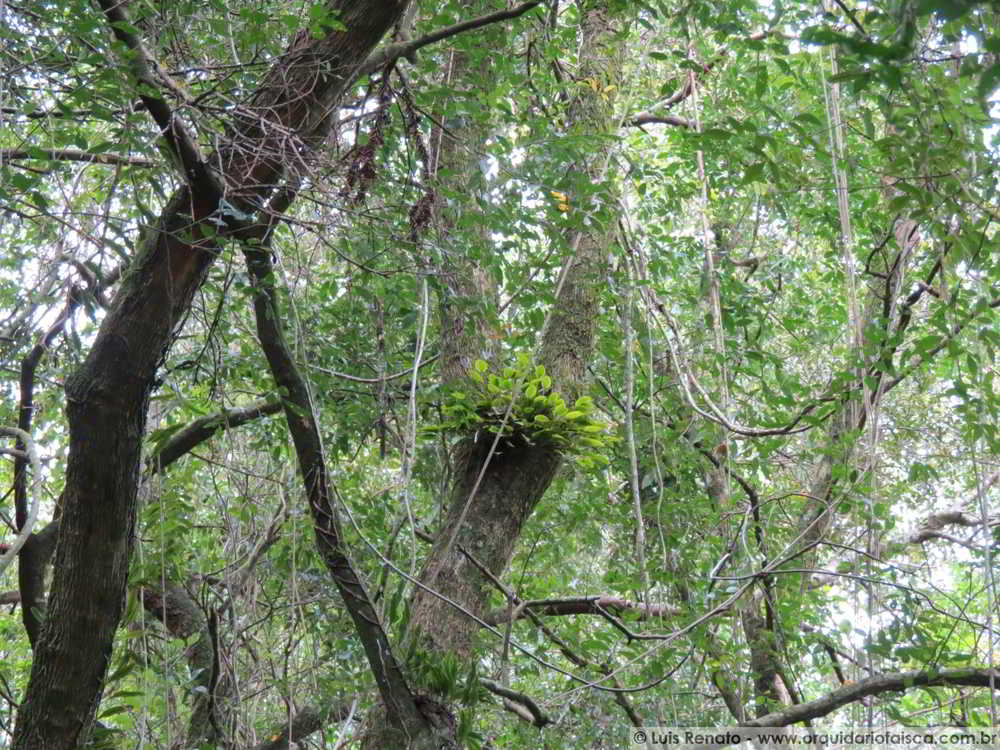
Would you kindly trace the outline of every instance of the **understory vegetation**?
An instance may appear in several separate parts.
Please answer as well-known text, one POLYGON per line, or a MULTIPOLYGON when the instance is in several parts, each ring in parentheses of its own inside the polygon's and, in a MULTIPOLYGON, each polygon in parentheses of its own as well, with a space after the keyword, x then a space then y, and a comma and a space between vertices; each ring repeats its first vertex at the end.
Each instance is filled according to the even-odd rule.
POLYGON ((502 0, 208 0, 6 0, 0 13, 0 748, 627 748, 634 728, 654 726, 998 727, 1000 498, 998 155, 1000 6, 974 0, 837 0, 833 2, 502 0))

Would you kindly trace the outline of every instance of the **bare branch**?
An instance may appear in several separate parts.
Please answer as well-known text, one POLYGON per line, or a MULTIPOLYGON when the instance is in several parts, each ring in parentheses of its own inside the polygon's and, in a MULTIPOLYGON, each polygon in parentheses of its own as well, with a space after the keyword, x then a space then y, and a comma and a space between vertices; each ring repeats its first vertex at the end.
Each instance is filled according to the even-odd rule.
POLYGON ((158 166, 157 162, 139 157, 135 157, 109 153, 94 153, 73 149, 45 149, 34 148, 30 149, 0 149, 0 161, 27 160, 74 161, 105 165, 126 166, 154 167, 158 166))
POLYGON ((920 687, 941 687, 962 686, 995 688, 1000 685, 1000 670, 984 668, 961 668, 936 671, 923 671, 888 673, 875 676, 844 686, 819 699, 787 708, 746 722, 743 727, 773 727, 786 726, 824 716, 845 705, 859 701, 863 698, 888 692, 900 692, 920 687))
POLYGON ((520 716, 525 716, 518 708, 526 709, 528 715, 526 719, 535 726, 541 728, 552 722, 537 705, 532 698, 524 694, 510 689, 491 680, 481 678, 479 683, 489 691, 504 698, 505 707, 512 702, 516 707, 511 706, 508 710, 512 710, 520 716))
POLYGON ((852 23, 865 39, 871 39, 868 33, 858 20, 854 12, 846 6, 842 0, 835 0, 836 4, 842 9, 849 18, 852 23))
POLYGON ((488 14, 435 31, 417 40, 389 44, 375 50, 361 66, 360 75, 369 74, 403 57, 412 61, 417 51, 424 47, 468 31, 506 20, 517 18, 542 3, 542 0, 529 0, 511 9, 488 14))
MULTIPOLYGON (((695 127, 694 122, 684 118, 666 115, 659 115, 654 112, 668 109, 690 97, 694 90, 692 76, 685 76, 685 81, 674 93, 657 102, 649 109, 625 121, 626 125, 639 126, 646 124, 665 124, 688 128, 694 131, 695 127)), ((715 58, 702 66, 702 73, 708 73, 728 55, 728 48, 722 48, 715 58)), ((761 41, 774 33, 773 29, 763 30, 747 37, 745 41, 761 41)))
POLYGON ((605 616, 609 610, 616 613, 629 612, 636 614, 640 620, 656 617, 671 617, 680 615, 681 611, 676 608, 665 605, 645 604, 607 595, 596 595, 592 596, 528 601, 519 604, 511 611, 504 609, 497 610, 486 615, 483 620, 492 625, 527 618, 529 609, 537 615, 548 616, 562 616, 584 614, 605 616))
MULTIPOLYGON (((942 531, 946 526, 960 526, 971 528, 983 526, 985 521, 980 517, 971 515, 958 510, 954 510, 933 514, 926 519, 918 530, 906 540, 910 543, 919 543, 933 539, 942 539, 970 547, 968 543, 950 536, 942 531)), ((1000 472, 993 474, 985 483, 984 489, 989 487, 996 483, 1000 477, 1000 472)), ((1000 520, 991 517, 986 523, 991 527, 1000 524, 1000 520)))
POLYGON ((669 115, 655 115, 651 113, 644 112, 628 120, 626 124, 633 126, 641 126, 647 124, 666 124, 686 128, 691 130, 695 130, 695 123, 691 120, 677 116, 669 115))
POLYGON ((168 633, 175 638, 189 641, 185 654, 195 687, 185 746, 196 746, 221 739, 216 715, 224 701, 216 700, 228 691, 220 686, 217 653, 218 645, 214 637, 210 621, 202 607, 180 584, 167 580, 162 586, 144 587, 139 590, 138 597, 147 612, 164 625, 168 633))
MULTIPOLYGON (((354 382, 369 384, 377 384, 411 375, 413 371, 412 367, 400 372, 380 378, 365 378, 335 371, 314 364, 311 368, 337 378, 345 379, 354 382)), ((440 354, 436 354, 421 361, 418 369, 432 363, 440 358, 440 354)))

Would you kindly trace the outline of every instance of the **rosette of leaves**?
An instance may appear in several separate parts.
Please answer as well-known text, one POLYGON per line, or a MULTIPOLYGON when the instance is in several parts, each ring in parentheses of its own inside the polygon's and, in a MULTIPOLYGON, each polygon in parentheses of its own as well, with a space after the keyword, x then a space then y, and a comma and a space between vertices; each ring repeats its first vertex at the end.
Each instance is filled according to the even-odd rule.
POLYGON ((544 365, 534 365, 528 356, 521 356, 513 367, 493 368, 484 360, 477 360, 468 377, 468 389, 454 389, 448 393, 442 406, 443 422, 427 429, 465 436, 478 434, 501 435, 501 445, 553 445, 566 455, 572 456, 582 468, 591 469, 607 465, 609 461, 605 454, 611 443, 618 439, 608 425, 596 418, 593 400, 588 396, 580 397, 570 406, 559 393, 552 390, 552 378, 546 374, 544 365))

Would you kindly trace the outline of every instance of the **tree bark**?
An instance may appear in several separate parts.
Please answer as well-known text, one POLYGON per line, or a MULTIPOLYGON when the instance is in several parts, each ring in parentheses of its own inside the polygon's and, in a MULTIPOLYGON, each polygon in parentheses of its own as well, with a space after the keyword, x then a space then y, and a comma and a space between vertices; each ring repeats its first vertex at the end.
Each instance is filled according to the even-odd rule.
MULTIPOLYGON (((457 449, 457 478, 450 496, 446 517, 420 581, 439 595, 418 588, 411 609, 411 633, 416 633, 431 650, 469 658, 479 625, 469 614, 483 618, 492 581, 464 552, 468 552, 496 578, 504 574, 524 525, 556 474, 561 459, 557 446, 513 440, 500 442, 497 451, 491 455, 492 436, 467 437, 457 449)), ((543 334, 539 357, 553 381, 553 387, 571 404, 585 389, 598 309, 597 291, 613 223, 605 215, 592 222, 590 231, 566 233, 567 265, 547 329, 543 334)), ((578 85, 566 120, 578 131, 601 139, 599 147, 573 167, 576 175, 595 183, 603 180, 613 129, 611 101, 604 92, 578 85)), ((580 78, 600 81, 606 90, 618 72, 614 42, 615 26, 604 2, 586 3, 581 20, 580 78)))
POLYGON ((218 671, 217 644, 210 629, 208 620, 198 605, 181 585, 168 580, 162 588, 142 588, 138 595, 146 610, 162 623, 171 636, 186 641, 197 634, 197 640, 187 648, 186 654, 194 685, 199 688, 194 694, 191 717, 183 747, 196 747, 206 742, 218 742, 226 739, 219 736, 219 731, 226 723, 223 719, 225 711, 220 709, 222 703, 228 704, 228 689, 220 685, 224 681, 218 671))
MULTIPOLYGON (((100 699, 114 636, 124 605, 125 585, 133 543, 141 448, 146 410, 158 367, 219 249, 220 194, 194 170, 185 171, 189 182, 170 199, 157 222, 138 242, 136 255, 85 361, 65 384, 70 440, 61 528, 47 616, 37 645, 30 680, 17 721, 13 746, 19 750, 69 750, 85 739, 100 699)), ((304 158, 288 133, 295 133, 303 144, 318 144, 329 126, 329 116, 371 50, 405 8, 405 0, 390 2, 332 0, 327 5, 347 29, 316 40, 303 31, 268 76, 249 110, 233 124, 243 140, 207 164, 222 163, 229 204, 251 209, 281 180, 285 164, 295 164, 304 158), (297 148, 296 160, 287 162, 289 148, 297 148)))

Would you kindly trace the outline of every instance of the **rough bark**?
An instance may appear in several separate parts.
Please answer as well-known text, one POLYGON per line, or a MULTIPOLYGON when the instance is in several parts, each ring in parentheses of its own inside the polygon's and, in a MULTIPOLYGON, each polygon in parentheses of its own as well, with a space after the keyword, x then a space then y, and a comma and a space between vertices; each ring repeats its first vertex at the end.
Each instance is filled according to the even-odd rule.
MULTIPOLYGON (((63 511, 48 613, 36 647, 31 676, 15 731, 14 747, 20 750, 69 750, 85 737, 100 699, 114 635, 123 609, 127 571, 133 544, 141 447, 147 405, 157 368, 218 250, 218 222, 221 197, 205 166, 182 160, 188 183, 169 200, 156 224, 140 239, 132 268, 126 273, 86 360, 66 382, 67 414, 70 436, 63 511)), ((247 142, 238 143, 208 164, 223 163, 229 203, 250 208, 280 180, 289 148, 297 148, 297 162, 304 158, 296 143, 317 144, 339 99, 376 43, 402 12, 406 2, 354 2, 333 0, 328 5, 348 29, 316 40, 303 33, 268 76, 248 115, 234 124, 247 142)))
MULTIPOLYGON (((88 277, 89 289, 74 284, 67 290, 65 305, 56 318, 21 363, 19 383, 20 399, 18 414, 18 428, 30 434, 34 415, 34 392, 37 368, 44 356, 82 303, 89 297, 100 300, 107 286, 117 280, 117 274, 112 274, 107 278, 96 278, 92 274, 88 277)), ((18 567, 18 582, 22 606, 22 620, 30 643, 33 649, 39 637, 44 607, 44 576, 46 567, 53 554, 59 526, 54 521, 42 531, 31 534, 19 554, 18 567)), ((14 468, 15 524, 19 533, 24 527, 28 514, 28 501, 27 478, 28 462, 22 441, 18 440, 15 446, 20 453, 15 457, 14 468)), ((57 516, 62 504, 61 499, 57 504, 57 516)))
MULTIPOLYGON (((462 552, 466 550, 495 577, 503 576, 523 526, 554 477, 561 461, 557 447, 540 443, 530 445, 519 439, 499 442, 498 450, 491 455, 492 436, 469 437, 461 443, 456 455, 457 477, 449 500, 446 518, 420 580, 440 596, 418 588, 411 609, 411 628, 431 649, 464 657, 470 656, 479 625, 465 613, 484 617, 491 580, 462 552)), ((566 235, 567 267, 541 344, 539 359, 553 379, 553 387, 570 403, 581 394, 587 380, 586 367, 591 357, 598 306, 597 293, 600 271, 611 235, 607 224, 594 223, 591 231, 566 235)), ((610 99, 593 89, 578 86, 567 119, 580 131, 601 139, 599 147, 573 167, 578 175, 586 174, 593 182, 602 180, 613 126, 610 99)), ((618 74, 612 42, 616 29, 604 3, 587 3, 581 19, 580 77, 608 83, 618 74)))
POLYGON ((186 654, 189 668, 193 676, 193 684, 200 689, 194 692, 192 713, 183 747, 196 747, 205 742, 217 742, 224 739, 218 736, 219 729, 226 724, 221 719, 224 712, 220 710, 227 697, 221 676, 218 672, 217 647, 209 628, 209 622, 202 610, 182 586, 169 580, 162 589, 143 588, 139 594, 142 603, 146 610, 162 623, 172 637, 185 640, 197 635, 196 641, 188 648, 186 654))
POLYGON ((777 707, 787 705, 790 701, 779 676, 780 654, 777 647, 776 634, 772 628, 768 626, 767 618, 760 614, 761 605, 754 599, 741 612, 742 627, 750 652, 750 670, 753 681, 754 695, 754 712, 757 717, 763 716, 777 707))
POLYGON ((245 248, 245 256, 254 286, 254 310, 259 338, 275 382, 283 392, 286 419, 295 449, 313 522, 317 549, 352 618, 387 712, 388 725, 385 736, 391 744, 414 748, 447 748, 455 746, 451 724, 436 722, 410 690, 372 601, 348 556, 331 490, 321 438, 308 386, 298 369, 283 336, 269 248, 245 248))
POLYGON ((461 609, 422 589, 416 594, 411 614, 411 628, 425 636, 430 648, 471 658, 478 625, 465 612, 482 618, 492 583, 459 548, 466 550, 495 575, 502 575, 508 564, 521 529, 553 478, 560 462, 558 452, 553 446, 517 444, 502 447, 491 458, 474 495, 473 491, 493 441, 468 439, 461 445, 456 462, 461 472, 452 492, 446 521, 438 536, 421 581, 438 594, 459 605, 461 609))

